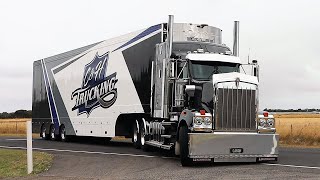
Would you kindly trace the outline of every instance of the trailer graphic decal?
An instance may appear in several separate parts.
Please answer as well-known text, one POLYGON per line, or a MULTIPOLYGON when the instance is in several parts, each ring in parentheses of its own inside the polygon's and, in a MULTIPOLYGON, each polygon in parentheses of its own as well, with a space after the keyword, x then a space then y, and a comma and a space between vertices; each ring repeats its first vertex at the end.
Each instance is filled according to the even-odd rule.
POLYGON ((48 101, 51 117, 51 119, 53 123, 55 128, 58 129, 60 124, 59 117, 56 106, 55 102, 54 97, 50 83, 50 82, 49 78, 48 73, 44 59, 41 60, 41 61, 43 73, 45 86, 47 95, 48 101))
POLYGON ((96 107, 108 108, 114 104, 117 98, 117 89, 115 86, 118 80, 116 77, 117 73, 115 72, 108 76, 106 76, 109 57, 109 51, 103 55, 99 56, 97 52, 92 61, 86 65, 84 69, 84 73, 82 82, 82 86, 74 91, 71 96, 71 100, 75 100, 75 104, 71 111, 78 110, 78 115, 86 113, 88 118, 90 114, 96 107))
POLYGON ((160 29, 161 29, 161 24, 157 24, 157 25, 152 26, 147 29, 133 38, 129 41, 119 47, 114 50, 113 51, 113 52, 118 50, 126 46, 130 45, 130 44, 135 42, 144 37, 160 29))

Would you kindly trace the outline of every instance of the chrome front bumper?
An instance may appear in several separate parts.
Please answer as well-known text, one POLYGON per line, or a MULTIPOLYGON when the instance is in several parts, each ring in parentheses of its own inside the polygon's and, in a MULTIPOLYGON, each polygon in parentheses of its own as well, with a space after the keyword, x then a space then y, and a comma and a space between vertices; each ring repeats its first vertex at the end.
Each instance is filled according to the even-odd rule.
POLYGON ((258 157, 261 161, 266 160, 275 160, 278 156, 278 150, 279 134, 261 134, 257 133, 227 132, 215 132, 213 133, 189 133, 189 157, 194 159, 209 158, 213 158, 216 162, 220 161, 225 162, 255 162, 258 157), (236 153, 232 153, 231 148, 242 149, 243 152, 236 153))

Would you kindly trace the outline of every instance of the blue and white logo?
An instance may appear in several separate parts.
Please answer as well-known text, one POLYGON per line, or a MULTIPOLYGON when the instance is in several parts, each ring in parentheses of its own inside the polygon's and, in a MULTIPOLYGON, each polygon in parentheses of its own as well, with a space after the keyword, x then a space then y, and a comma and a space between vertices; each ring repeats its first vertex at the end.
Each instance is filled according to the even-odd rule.
POLYGON ((82 86, 74 91, 71 96, 71 100, 75 100, 75 105, 72 109, 72 111, 78 109, 78 115, 86 113, 88 117, 93 110, 98 107, 108 108, 114 104, 117 98, 117 89, 115 86, 118 80, 116 77, 116 72, 106 77, 108 63, 109 57, 109 52, 108 52, 101 56, 96 53, 95 57, 90 63, 85 66, 84 71, 82 86))

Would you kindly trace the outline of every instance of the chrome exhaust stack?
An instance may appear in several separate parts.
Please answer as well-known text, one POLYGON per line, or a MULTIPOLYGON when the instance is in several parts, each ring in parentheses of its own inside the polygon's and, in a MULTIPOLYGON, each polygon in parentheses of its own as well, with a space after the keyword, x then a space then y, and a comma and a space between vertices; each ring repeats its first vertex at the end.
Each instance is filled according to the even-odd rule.
POLYGON ((233 49, 233 55, 238 57, 239 55, 239 21, 234 21, 234 34, 233 49))
POLYGON ((173 35, 173 27, 174 17, 173 15, 169 15, 168 26, 168 38, 167 38, 169 49, 168 53, 168 57, 169 59, 172 53, 172 49, 173 35))

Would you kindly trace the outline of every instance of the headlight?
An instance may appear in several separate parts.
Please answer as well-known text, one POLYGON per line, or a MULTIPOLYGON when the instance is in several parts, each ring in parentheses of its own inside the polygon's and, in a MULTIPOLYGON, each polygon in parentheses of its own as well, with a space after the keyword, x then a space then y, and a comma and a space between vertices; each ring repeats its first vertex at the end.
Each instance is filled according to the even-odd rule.
POLYGON ((200 117, 196 117, 195 120, 195 122, 194 123, 198 125, 201 125, 203 120, 204 119, 200 117))
POLYGON ((266 120, 264 119, 259 119, 259 126, 264 127, 266 124, 266 120))
POLYGON ((206 113, 205 115, 201 115, 200 113, 195 113, 195 117, 193 119, 193 130, 191 131, 204 131, 208 132, 208 131, 212 132, 211 131, 213 127, 213 122, 212 117, 210 113, 206 113))
POLYGON ((267 122, 267 126, 269 127, 273 127, 274 125, 274 119, 268 119, 267 122))
POLYGON ((260 114, 261 115, 258 115, 257 123, 258 127, 258 133, 274 133, 276 132, 275 125, 275 117, 274 119, 273 115, 263 114, 264 115, 260 114))
POLYGON ((262 128, 274 128, 275 122, 276 121, 272 118, 266 119, 261 119, 263 118, 259 119, 259 127, 262 128))
POLYGON ((210 117, 205 117, 204 120, 204 124, 207 125, 211 125, 212 122, 210 117))

